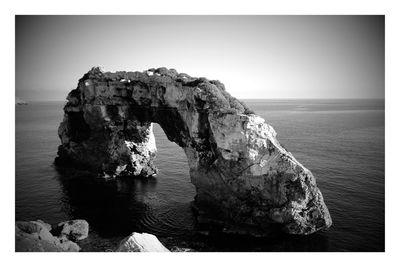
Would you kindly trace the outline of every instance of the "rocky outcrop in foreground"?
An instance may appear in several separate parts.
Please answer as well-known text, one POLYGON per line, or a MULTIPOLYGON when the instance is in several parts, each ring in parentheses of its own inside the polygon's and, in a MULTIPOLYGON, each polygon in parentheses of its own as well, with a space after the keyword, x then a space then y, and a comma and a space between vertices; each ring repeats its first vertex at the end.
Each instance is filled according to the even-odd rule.
POLYGON ((80 246, 74 242, 88 237, 89 225, 85 220, 74 220, 63 222, 54 227, 40 220, 35 221, 17 221, 15 225, 15 230, 16 252, 76 252, 80 251, 80 246))
POLYGON ((157 238, 157 237, 151 234, 145 233, 139 233, 135 232, 121 241, 119 246, 116 251, 117 252, 169 252, 169 250, 162 245, 157 238))
MULTIPOLYGON (((84 220, 72 220, 60 223, 53 226, 40 220, 34 221, 17 221, 15 224, 15 230, 16 252, 79 252, 81 249, 76 242, 84 239, 88 237, 89 229, 89 224, 84 220)), ((123 239, 115 251, 118 252, 169 252, 169 250, 161 244, 157 237, 151 234, 133 232, 131 235, 123 239)))
POLYGON ((77 88, 68 93, 67 102, 64 108, 64 119, 59 128, 58 134, 62 142, 58 152, 57 164, 67 164, 88 170, 105 177, 136 176, 148 177, 158 173, 153 161, 156 155, 156 145, 152 129, 152 123, 159 123, 169 140, 182 147, 188 159, 191 179, 196 188, 197 193, 194 203, 198 216, 198 222, 212 225, 222 231, 258 235, 265 235, 278 224, 286 232, 293 234, 309 234, 319 230, 328 228, 332 223, 331 218, 315 179, 311 172, 300 163, 278 142, 275 130, 260 117, 256 115, 243 104, 228 93, 221 82, 204 78, 197 78, 165 68, 153 69, 143 72, 103 72, 97 68, 93 68, 80 79, 77 88))

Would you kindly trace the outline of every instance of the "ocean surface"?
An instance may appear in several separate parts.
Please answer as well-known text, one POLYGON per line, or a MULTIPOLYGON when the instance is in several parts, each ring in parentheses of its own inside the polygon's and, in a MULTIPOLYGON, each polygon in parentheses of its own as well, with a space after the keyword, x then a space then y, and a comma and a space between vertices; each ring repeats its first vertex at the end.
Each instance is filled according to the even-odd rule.
POLYGON ((92 178, 69 169, 57 169, 53 164, 60 141, 57 134, 58 127, 63 118, 63 102, 34 102, 16 107, 16 199, 15 212, 17 220, 32 220, 41 219, 51 224, 70 219, 86 219, 91 227, 89 237, 79 243, 84 251, 113 251, 121 239, 135 231, 153 233, 170 249, 189 248, 199 251, 384 251, 384 222, 385 216, 384 193, 385 178, 384 167, 384 100, 327 100, 244 100, 254 111, 272 125, 278 134, 278 140, 304 165, 313 172, 332 217, 333 225, 330 229, 307 236, 295 236, 280 234, 261 239, 235 236, 202 235, 195 231, 196 222, 189 204, 195 195, 195 188, 190 182, 187 160, 182 149, 168 140, 158 124, 154 128, 158 151, 156 162, 160 172, 157 178, 148 180, 128 179, 106 180, 92 178))

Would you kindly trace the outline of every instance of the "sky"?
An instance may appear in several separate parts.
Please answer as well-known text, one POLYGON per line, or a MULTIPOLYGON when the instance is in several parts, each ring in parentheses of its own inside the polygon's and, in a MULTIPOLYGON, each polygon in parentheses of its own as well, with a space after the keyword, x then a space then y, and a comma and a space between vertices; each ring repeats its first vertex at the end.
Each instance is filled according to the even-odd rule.
POLYGON ((240 99, 323 98, 384 98, 384 16, 178 16, 25 16, 16 16, 16 96, 28 101, 64 100, 70 90, 76 88, 78 80, 93 66, 100 66, 106 71, 141 71, 151 68, 163 67, 172 68, 195 77, 203 77, 219 80, 224 83, 228 92, 240 99))

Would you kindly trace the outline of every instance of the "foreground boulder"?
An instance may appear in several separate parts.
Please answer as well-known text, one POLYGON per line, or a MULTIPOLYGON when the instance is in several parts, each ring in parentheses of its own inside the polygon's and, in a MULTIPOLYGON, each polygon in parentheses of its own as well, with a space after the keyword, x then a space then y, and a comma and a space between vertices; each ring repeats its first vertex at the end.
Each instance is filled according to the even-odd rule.
POLYGON ((84 239, 88 237, 89 229, 89 225, 87 221, 83 220, 69 220, 71 221, 62 222, 57 225, 58 230, 59 232, 59 236, 74 241, 76 241, 84 239))
POLYGON ((159 123, 169 140, 182 147, 188 159, 191 181, 195 185, 197 194, 194 201, 194 206, 198 212, 198 222, 213 225, 223 231, 257 235, 265 235, 278 224, 286 232, 293 234, 309 234, 319 230, 328 228, 333 223, 313 174, 300 163, 278 142, 275 130, 260 117, 256 115, 243 104, 228 93, 221 82, 204 78, 197 78, 165 68, 153 69, 143 72, 104 72, 94 67, 79 80, 77 88, 70 92, 64 110, 64 119, 59 128, 58 133, 62 143, 59 147, 56 163, 85 169, 104 177, 137 176, 147 177, 156 175, 157 169, 154 164, 156 153, 156 145, 152 129, 152 122, 159 123))
POLYGON ((139 233, 135 232, 121 241, 118 248, 117 248, 116 252, 169 252, 169 250, 162 245, 157 238, 157 237, 151 234, 145 233, 139 233))
MULTIPOLYGON (((76 252, 80 251, 79 245, 69 239, 70 235, 64 235, 54 236, 51 232, 52 230, 56 231, 58 230, 52 229, 51 225, 39 220, 35 221, 17 221, 15 225, 15 234, 16 248, 15 248, 17 252, 76 252)), ((81 239, 83 239, 81 234, 81 239)), ((84 221, 86 224, 88 223, 84 221)))

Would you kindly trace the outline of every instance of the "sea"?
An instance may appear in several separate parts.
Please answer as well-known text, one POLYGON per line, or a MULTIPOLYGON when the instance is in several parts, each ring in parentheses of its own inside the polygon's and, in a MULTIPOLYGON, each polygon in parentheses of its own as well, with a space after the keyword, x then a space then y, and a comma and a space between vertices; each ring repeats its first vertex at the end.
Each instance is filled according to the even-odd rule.
POLYGON ((159 125, 155 123, 154 130, 158 151, 156 162, 159 172, 156 178, 146 180, 130 178, 107 180, 96 178, 75 170, 55 167, 54 162, 60 141, 56 131, 63 118, 63 102, 31 102, 27 105, 17 105, 15 127, 16 134, 15 183, 15 220, 34 220, 39 219, 52 224, 71 219, 86 219, 90 226, 89 238, 78 242, 83 251, 114 251, 122 239, 133 232, 146 232, 156 235, 165 246, 173 251, 190 250, 194 251, 231 252, 247 251, 252 252, 289 252, 327 251, 338 252, 385 251, 385 241, 385 108, 383 99, 275 99, 271 100, 242 100, 276 130, 278 140, 305 166, 312 171, 332 217, 333 225, 329 229, 306 236, 300 236, 278 233, 268 238, 255 238, 243 236, 203 233, 196 228, 196 221, 191 206, 196 191, 190 180, 186 156, 181 148, 168 140, 159 125))

